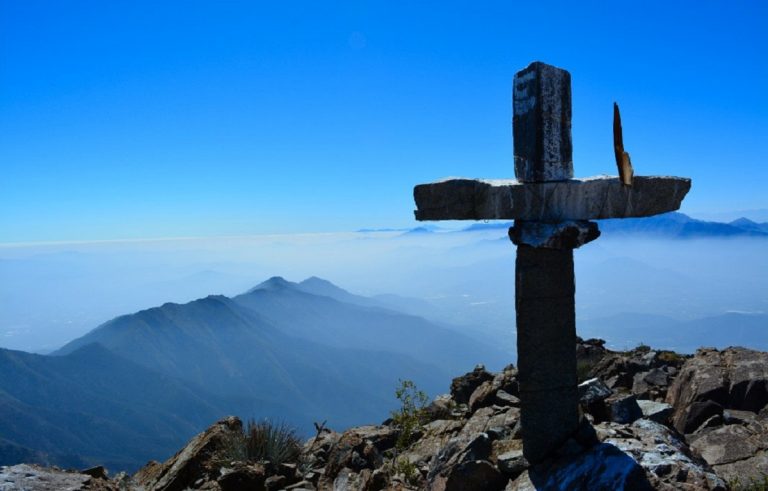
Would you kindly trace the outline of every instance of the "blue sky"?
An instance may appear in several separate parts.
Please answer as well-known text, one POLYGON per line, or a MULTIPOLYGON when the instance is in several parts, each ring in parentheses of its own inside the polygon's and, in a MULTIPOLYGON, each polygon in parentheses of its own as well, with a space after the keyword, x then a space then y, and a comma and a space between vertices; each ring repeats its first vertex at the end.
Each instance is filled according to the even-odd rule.
POLYGON ((572 73, 574 162, 577 176, 615 172, 611 135, 612 101, 622 107, 625 143, 638 175, 668 174, 693 177, 693 188, 682 208, 688 213, 768 208, 768 28, 768 2, 693 2, 276 2, 0 1, 0 242, 52 241, 330 231, 413 225, 412 186, 447 176, 512 177, 511 82, 514 72, 536 59, 566 68, 572 73))

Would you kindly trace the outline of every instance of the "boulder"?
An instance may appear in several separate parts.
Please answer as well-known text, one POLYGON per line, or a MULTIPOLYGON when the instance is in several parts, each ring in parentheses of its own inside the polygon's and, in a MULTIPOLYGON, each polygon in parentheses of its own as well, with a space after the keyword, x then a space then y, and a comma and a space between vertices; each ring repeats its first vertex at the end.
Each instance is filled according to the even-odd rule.
POLYGON ((193 487, 194 483, 212 472, 212 461, 224 451, 237 435, 242 434, 242 422, 236 417, 230 416, 217 422, 205 431, 192 438, 182 450, 162 464, 154 462, 139 470, 133 477, 134 481, 145 488, 155 491, 181 491, 189 487, 193 487))
POLYGON ((608 387, 598 378, 593 378, 588 380, 587 380, 578 385, 580 403, 587 406, 599 402, 603 401, 613 394, 613 390, 608 387))
POLYGON ((642 411, 639 406, 635 395, 631 394, 632 395, 622 395, 613 397, 606 400, 606 402, 610 410, 611 421, 618 423, 630 424, 636 420, 642 417, 642 411))
POLYGON ((643 470, 634 459, 612 444, 603 443, 577 455, 565 457, 533 467, 524 472, 506 487, 505 491, 529 491, 549 489, 556 490, 574 489, 595 490, 636 490, 640 491, 653 489, 643 470))
POLYGON ((264 466, 260 464, 252 464, 239 463, 231 467, 222 467, 220 470, 220 476, 217 481, 222 491, 237 491, 245 489, 256 491, 266 491, 266 471, 264 466))
POLYGON ((355 472, 365 469, 375 469, 383 465, 383 458, 381 452, 393 447, 398 433, 394 428, 383 426, 365 426, 363 427, 353 428, 344 432, 334 447, 331 449, 325 469, 325 477, 331 479, 336 478, 340 471, 345 468, 355 472))
POLYGON ((730 481, 737 480, 744 484, 761 479, 764 474, 768 474, 768 420, 762 419, 752 419, 741 424, 729 424, 713 428, 706 428, 689 437, 691 448, 702 456, 715 470, 722 477, 730 481))
POLYGON ((490 373, 486 371, 484 365, 479 365, 471 372, 469 372, 462 376, 453 379, 451 385, 451 396, 457 404, 468 404, 473 392, 484 382, 493 380, 494 376, 490 373))
POLYGON ((681 489, 726 490, 725 482, 706 463, 697 458, 683 440, 677 437, 674 432, 662 424, 646 419, 639 419, 630 425, 611 423, 604 423, 598 426, 598 434, 602 435, 604 443, 612 444, 635 460, 644 470, 647 477, 654 489, 681 489))
POLYGON ((665 424, 672 413, 672 406, 666 403, 647 400, 636 400, 637 403, 641 410, 643 418, 649 419, 658 423, 665 424))
POLYGON ((673 405, 674 409, 672 420, 675 427, 682 432, 690 432, 703 422, 702 412, 711 415, 718 408, 714 406, 705 407, 701 404, 710 401, 723 408, 751 411, 757 413, 768 404, 768 353, 736 347, 732 347, 721 351, 713 349, 699 349, 693 358, 686 361, 677 377, 670 387, 667 396, 667 402, 673 405))

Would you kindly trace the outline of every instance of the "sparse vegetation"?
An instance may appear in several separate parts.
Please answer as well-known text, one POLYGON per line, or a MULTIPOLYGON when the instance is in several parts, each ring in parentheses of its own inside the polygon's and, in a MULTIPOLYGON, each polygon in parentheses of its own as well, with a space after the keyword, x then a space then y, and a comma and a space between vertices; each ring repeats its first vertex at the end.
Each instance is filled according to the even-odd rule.
POLYGON ((665 350, 658 353, 658 359, 664 363, 673 364, 681 364, 686 358, 672 351, 665 350))
POLYGON ((768 491, 768 474, 764 473, 761 473, 761 477, 757 478, 751 478, 748 482, 742 483, 740 478, 736 477, 728 481, 728 487, 734 491, 768 491))
POLYGON ((406 449, 412 442, 415 436, 417 430, 425 418, 425 409, 428 402, 428 398, 426 394, 418 389, 413 381, 409 380, 400 380, 400 384, 395 393, 396 397, 401 403, 401 407, 397 410, 392 412, 392 419, 394 424, 400 431, 395 447, 398 453, 406 449))
POLYGON ((417 438, 417 430, 426 420, 426 408, 428 401, 428 396, 422 391, 418 389, 412 380, 400 380, 399 385, 395 392, 396 398, 400 401, 401 405, 399 409, 391 413, 393 424, 400 430, 396 441, 390 466, 391 471, 395 474, 401 474, 407 483, 416 484, 421 476, 416 466, 406 458, 399 455, 417 438))
POLYGON ((641 342, 634 348, 635 353, 636 352, 643 353, 647 353, 651 351, 651 347, 641 342))
POLYGON ((220 456, 220 460, 227 461, 245 461, 267 463, 275 467, 283 463, 293 463, 297 462, 301 452, 301 442, 297 436, 294 429, 282 423, 274 423, 266 420, 259 422, 250 420, 242 433, 232 435, 229 440, 225 442, 224 450, 220 456))
POLYGON ((590 378, 590 373, 595 363, 592 359, 577 359, 577 372, 578 382, 580 383, 590 378))

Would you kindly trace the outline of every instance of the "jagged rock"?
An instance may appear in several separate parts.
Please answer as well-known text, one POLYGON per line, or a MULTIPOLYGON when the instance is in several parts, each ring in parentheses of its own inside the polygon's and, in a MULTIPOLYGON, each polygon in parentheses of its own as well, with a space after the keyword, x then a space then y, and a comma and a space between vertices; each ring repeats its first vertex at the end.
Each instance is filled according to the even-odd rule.
POLYGON ((99 479, 108 479, 108 474, 107 469, 103 466, 99 465, 85 469, 80 471, 81 474, 85 474, 93 477, 99 479))
POLYGON ((728 409, 723 411, 723 423, 727 425, 736 424, 745 424, 753 422, 758 418, 758 415, 752 412, 748 411, 744 411, 732 409, 728 409))
POLYGON ((606 401, 610 409, 611 421, 618 423, 630 424, 638 419, 642 417, 642 412, 637 402, 636 396, 632 394, 633 395, 623 395, 610 398, 606 401))
POLYGON ((642 412, 642 417, 663 424, 667 421, 672 413, 672 407, 670 404, 647 400, 638 400, 636 401, 642 412))
POLYGON ((496 388, 494 388, 492 381, 485 381, 474 390, 469 400, 469 406, 470 412, 474 412, 479 408, 488 406, 494 403, 495 401, 496 388))
POLYGON ((454 401, 458 404, 468 404, 472 393, 484 382, 493 380, 493 375, 486 371, 484 365, 479 365, 471 372, 469 372, 462 376, 453 379, 451 385, 451 395, 454 401))
POLYGON ((505 474, 508 478, 512 479, 516 478, 529 467, 529 464, 523 455, 522 449, 518 449, 516 450, 512 450, 497 456, 497 465, 500 471, 505 474))
POLYGON ((225 467, 220 470, 221 475, 217 480, 222 491, 237 491, 245 489, 256 491, 263 491, 267 489, 265 484, 266 478, 266 472, 264 466, 260 464, 249 464, 239 463, 231 468, 225 467))
POLYGON ((690 432, 703 421, 701 413, 712 413, 714 408, 705 408, 696 405, 709 401, 725 408, 759 412, 768 402, 768 353, 733 347, 720 351, 713 349, 700 349, 692 359, 688 359, 668 391, 667 401, 674 406, 673 423, 679 431, 690 432))
POLYGON ((500 388, 495 395, 495 399, 494 403, 501 406, 505 406, 520 407, 520 399, 514 395, 510 394, 500 388))
POLYGON ((738 479, 743 482, 760 478, 762 474, 768 474, 768 420, 755 418, 744 424, 730 424, 714 428, 706 428, 689 437, 691 448, 702 456, 715 470, 719 475, 729 480, 738 479))
POLYGON ((640 465, 644 470, 647 478, 655 489, 679 489, 726 490, 725 482, 713 472, 707 464, 694 456, 685 443, 681 440, 668 428, 661 424, 645 419, 639 419, 631 425, 612 423, 601 423, 596 429, 603 438, 603 442, 614 445, 640 465))
POLYGON ((217 422, 204 432, 197 435, 180 451, 164 463, 151 463, 141 469, 134 475, 133 479, 137 484, 154 491, 180 491, 192 486, 200 477, 208 474, 211 470, 211 460, 225 448, 232 440, 233 436, 242 432, 242 422, 236 417, 230 416, 217 422))
POLYGON ((98 479, 90 475, 76 472, 63 471, 58 469, 26 464, 0 467, 0 490, 49 491, 59 491, 63 490, 72 491, 88 490, 97 491, 117 491, 118 488, 116 484, 102 479, 98 479))
POLYGON ((375 469, 381 466, 383 462, 381 452, 393 447, 397 436, 397 429, 385 426, 366 426, 348 430, 344 432, 338 442, 330 452, 325 470, 325 478, 334 480, 342 469, 347 468, 355 472, 366 468, 375 469))
POLYGON ((613 390, 607 387, 602 381, 597 378, 594 378, 587 380, 578 385, 580 403, 584 405, 588 405, 605 400, 613 394, 613 390))
POLYGON ((268 491, 276 491, 284 488, 288 484, 288 480, 285 476, 279 475, 267 477, 264 483, 264 488, 268 491))
POLYGON ((416 465, 429 464, 433 457, 438 454, 439 450, 446 445, 449 440, 457 435, 463 426, 462 422, 454 420, 438 420, 425 425, 423 429, 424 433, 422 437, 402 454, 401 458, 405 458, 411 463, 416 465))
POLYGON ((633 458, 611 444, 603 443, 575 456, 565 457, 528 469, 506 487, 505 491, 529 491, 549 489, 555 490, 566 489, 605 490, 653 490, 643 470, 633 458))
POLYGON ((446 419, 452 416, 452 414, 456 407, 456 403, 449 394, 438 395, 425 409, 424 412, 427 419, 431 421, 442 419, 446 419))
POLYGON ((662 387, 666 387, 669 383, 669 376, 666 371, 659 368, 654 368, 647 372, 644 377, 644 381, 648 384, 655 386, 662 387))

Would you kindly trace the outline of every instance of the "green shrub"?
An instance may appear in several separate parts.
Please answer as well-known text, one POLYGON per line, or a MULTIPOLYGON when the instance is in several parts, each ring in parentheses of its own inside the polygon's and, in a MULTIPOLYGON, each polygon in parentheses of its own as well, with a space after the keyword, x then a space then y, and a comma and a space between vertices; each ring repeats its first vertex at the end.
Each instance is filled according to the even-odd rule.
POLYGON ((422 391, 418 390, 414 382, 410 380, 400 380, 400 384, 395 393, 396 397, 401 403, 401 407, 397 410, 392 412, 391 414, 394 425, 399 428, 400 432, 395 445, 397 452, 403 451, 412 443, 416 433, 426 416, 425 409, 428 402, 428 396, 422 391))
POLYGON ((635 347, 634 351, 635 351, 639 353, 647 353, 651 351, 651 347, 641 342, 635 347))

